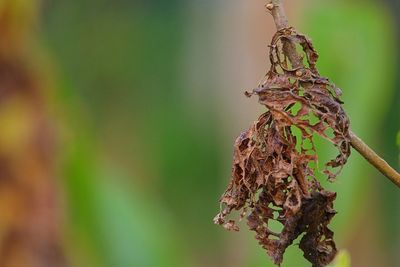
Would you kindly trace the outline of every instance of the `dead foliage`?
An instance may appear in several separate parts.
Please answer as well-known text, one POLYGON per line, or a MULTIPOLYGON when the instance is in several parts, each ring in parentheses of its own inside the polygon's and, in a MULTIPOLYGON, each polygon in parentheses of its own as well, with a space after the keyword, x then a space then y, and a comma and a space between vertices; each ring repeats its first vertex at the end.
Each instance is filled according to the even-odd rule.
POLYGON ((350 155, 349 120, 342 107, 340 98, 341 91, 326 78, 321 77, 316 67, 318 55, 309 39, 305 36, 298 33, 292 28, 287 28, 277 32, 273 38, 270 48, 271 67, 264 81, 252 92, 247 92, 246 96, 257 95, 261 104, 268 109, 252 126, 238 137, 234 145, 234 153, 232 179, 226 191, 221 197, 220 202, 223 208, 213 221, 217 224, 222 225, 227 229, 238 231, 239 229, 234 220, 228 220, 228 215, 235 210, 240 211, 241 218, 247 217, 247 223, 250 229, 256 232, 256 238, 277 266, 282 263, 285 250, 303 233, 299 246, 304 251, 304 257, 315 266, 324 266, 331 262, 337 251, 333 238, 333 232, 327 227, 335 213, 333 203, 336 197, 336 193, 326 191, 317 180, 318 160, 313 138, 316 133, 331 142, 339 152, 337 157, 326 163, 323 172, 331 182, 335 179, 350 155), (285 42, 291 42, 302 54, 303 66, 294 69, 285 52, 285 42), (271 230, 272 221, 282 225, 282 229, 279 233, 271 230))
POLYGON ((12 0, 5 0, 0 3, 0 121, 1 128, 0 138, 0 267, 64 267, 68 264, 63 248, 61 208, 59 200, 58 181, 56 168, 58 164, 57 141, 55 118, 50 111, 50 106, 47 100, 48 90, 52 89, 46 71, 46 67, 36 61, 42 53, 33 38, 36 27, 36 11, 39 6, 39 1, 30 1, 24 2, 12 0))

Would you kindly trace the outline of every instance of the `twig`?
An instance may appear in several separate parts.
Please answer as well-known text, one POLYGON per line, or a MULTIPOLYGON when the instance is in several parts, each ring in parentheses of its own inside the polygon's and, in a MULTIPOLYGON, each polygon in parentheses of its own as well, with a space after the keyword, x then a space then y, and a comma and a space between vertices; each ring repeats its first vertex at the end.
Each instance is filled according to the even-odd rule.
MULTIPOLYGON (((272 15, 278 31, 280 30, 288 27, 288 20, 284 10, 282 1, 278 0, 272 0, 271 3, 266 6, 271 12, 272 15)), ((297 53, 295 44, 289 41, 284 41, 283 44, 283 52, 288 56, 289 60, 294 68, 298 68, 303 67, 302 59, 298 53, 297 53)))
MULTIPOLYGON (((394 169, 384 160, 379 156, 366 144, 354 133, 350 130, 350 138, 352 147, 356 150, 372 165, 384 175, 388 178, 396 185, 400 188, 400 174, 394 169)), ((289 27, 288 21, 283 5, 283 0, 271 0, 266 6, 273 16, 274 20, 277 30, 279 30, 289 27)), ((283 50, 285 54, 288 58, 294 68, 304 67, 300 56, 296 50, 295 44, 289 40, 284 40, 283 45, 283 50)))
POLYGON ((355 149, 372 165, 399 187, 400 187, 400 174, 394 169, 384 160, 378 155, 366 144, 355 134, 351 131, 350 132, 351 144, 353 147, 355 149))

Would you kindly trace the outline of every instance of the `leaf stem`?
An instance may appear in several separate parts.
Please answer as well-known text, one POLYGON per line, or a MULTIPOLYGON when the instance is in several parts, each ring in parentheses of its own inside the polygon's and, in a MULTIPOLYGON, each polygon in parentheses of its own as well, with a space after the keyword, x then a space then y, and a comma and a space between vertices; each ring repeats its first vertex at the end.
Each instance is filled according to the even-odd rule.
MULTIPOLYGON (((400 188, 400 174, 393 168, 384 160, 372 149, 359 138, 354 132, 350 131, 349 133, 352 147, 357 151, 373 166, 396 185, 400 188)), ((283 5, 283 0, 269 0, 269 2, 266 6, 271 13, 273 17, 277 30, 280 30, 289 27, 288 21, 283 5)), ((285 40, 283 49, 290 62, 291 62, 294 68, 298 68, 303 66, 300 55, 297 52, 294 44, 289 40, 285 40)))

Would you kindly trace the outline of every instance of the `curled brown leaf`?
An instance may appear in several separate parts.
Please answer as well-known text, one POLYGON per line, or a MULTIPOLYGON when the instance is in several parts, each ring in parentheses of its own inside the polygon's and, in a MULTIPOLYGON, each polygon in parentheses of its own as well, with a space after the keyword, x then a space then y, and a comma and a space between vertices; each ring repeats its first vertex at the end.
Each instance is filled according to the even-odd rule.
POLYGON ((241 210, 242 216, 247 215, 248 227, 256 233, 256 238, 277 266, 282 263, 285 250, 301 235, 300 247, 304 253, 304 257, 315 266, 324 266, 331 262, 337 252, 333 237, 333 232, 327 227, 334 214, 333 205, 336 194, 323 189, 315 176, 318 159, 313 138, 316 134, 330 141, 338 150, 338 156, 326 163, 323 172, 330 181, 334 181, 350 155, 349 121, 339 98, 342 91, 326 78, 321 77, 316 67, 318 55, 309 39, 305 36, 298 33, 292 28, 285 28, 276 33, 270 46, 270 54, 271 68, 262 83, 251 92, 246 92, 247 96, 257 95, 261 104, 268 108, 251 127, 237 138, 234 145, 234 155, 231 182, 220 200, 223 208, 213 221, 229 230, 239 230, 234 220, 227 220, 227 216, 234 210, 241 210), (289 40, 303 51, 304 67, 293 67, 285 54, 284 45, 289 40), (282 230, 278 233, 271 230, 271 221, 275 221, 282 225, 282 230), (295 128, 301 134, 294 134, 295 128), (335 173, 332 169, 339 169, 335 173))

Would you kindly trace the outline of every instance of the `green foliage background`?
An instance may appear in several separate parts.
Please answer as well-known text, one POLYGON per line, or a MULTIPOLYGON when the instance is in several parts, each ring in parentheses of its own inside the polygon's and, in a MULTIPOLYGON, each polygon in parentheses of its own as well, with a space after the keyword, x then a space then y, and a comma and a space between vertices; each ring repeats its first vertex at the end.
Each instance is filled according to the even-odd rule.
MULTIPOLYGON (((238 17, 226 15, 225 6, 240 6, 239 1, 163 1, 55 0, 45 2, 39 36, 48 55, 47 69, 56 85, 54 101, 59 120, 61 187, 64 191, 66 216, 65 237, 69 257, 75 266, 117 267, 194 266, 272 266, 265 254, 244 226, 240 234, 231 234, 212 224, 212 219, 219 209, 218 199, 228 181, 233 138, 255 119, 262 109, 254 109, 255 102, 235 102, 246 88, 236 87, 220 92, 221 80, 221 69, 227 64, 218 58, 217 40, 224 39, 215 30, 221 23, 234 24, 238 17), (236 119, 224 111, 223 106, 244 111, 236 125, 225 126, 236 119), (196 70, 194 79, 187 78, 192 68, 196 70)), ((398 167, 398 150, 396 146, 396 135, 399 128, 399 84, 395 77, 399 72, 397 48, 399 43, 395 31, 396 24, 388 7, 373 1, 299 1, 296 22, 299 30, 311 37, 321 56, 319 63, 320 71, 343 89, 345 105, 352 122, 352 128, 394 166, 398 167)), ((400 245, 400 195, 396 189, 354 152, 338 182, 328 186, 339 193, 335 208, 340 212, 334 219, 333 226, 340 247, 348 250, 356 266, 399 266, 400 260, 397 250, 400 245)), ((283 266, 309 266, 295 246, 287 252, 283 266)), ((322 159, 333 151, 320 141, 322 159)), ((272 21, 265 16, 259 27, 272 27, 272 21)), ((345 254, 336 266, 347 266, 349 260, 345 254)), ((260 0, 252 5, 259 5, 260 13, 264 12, 260 0)), ((242 46, 243 53, 249 53, 247 46, 242 46)), ((226 27, 230 32, 237 29, 226 27)), ((257 74, 261 78, 264 70, 257 74)))

